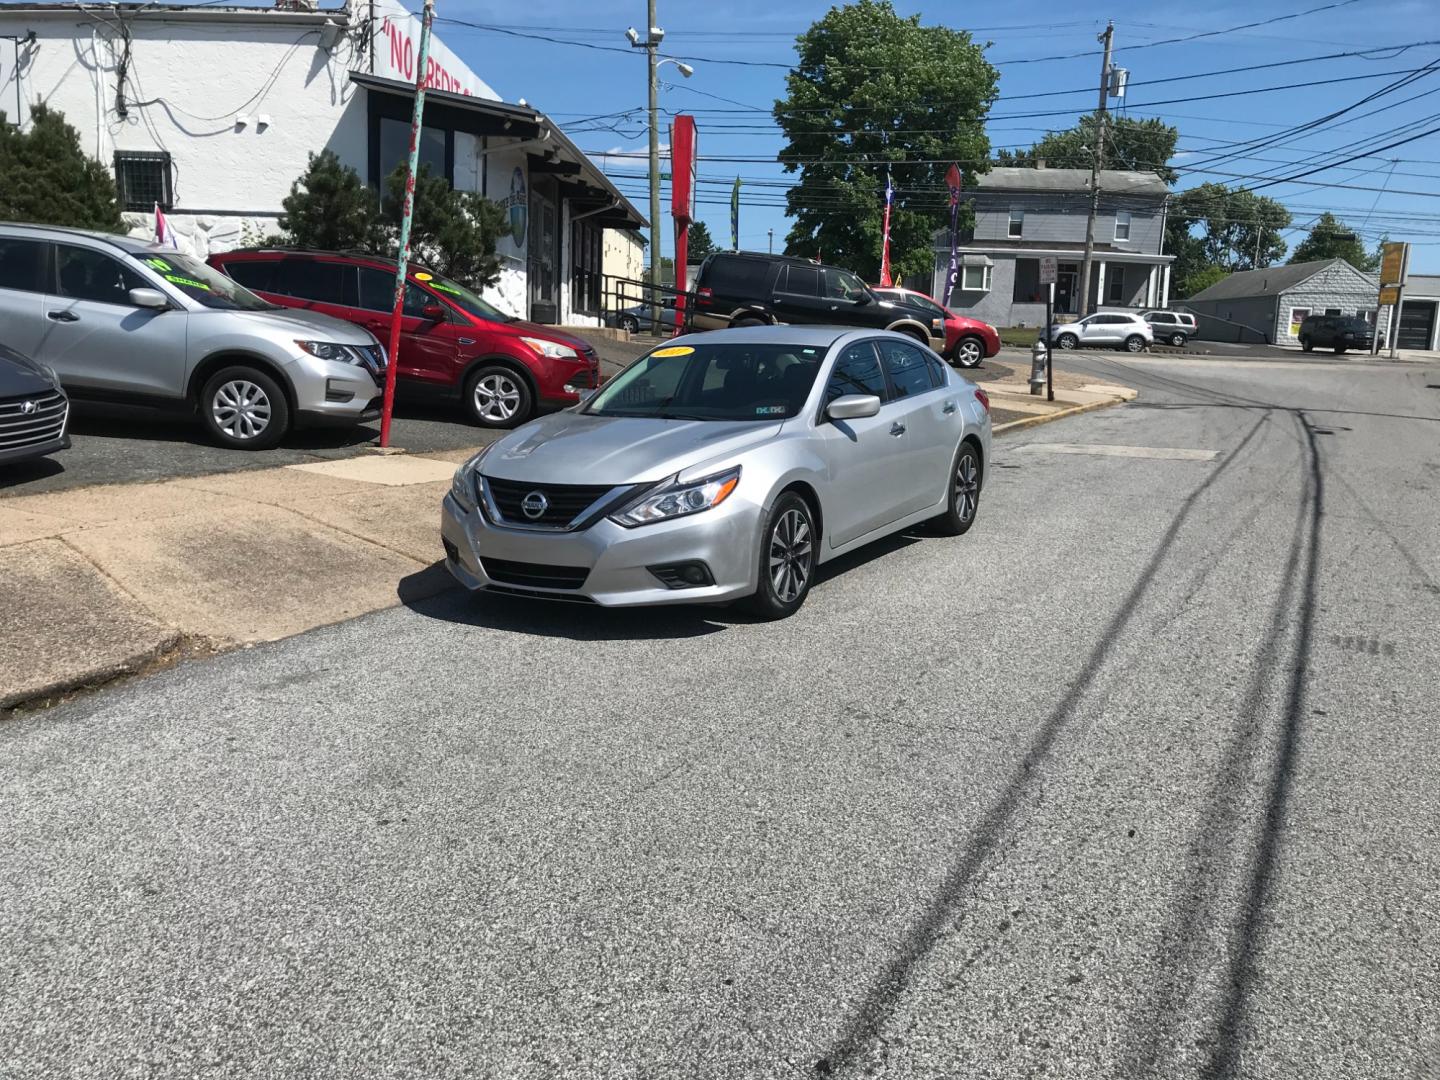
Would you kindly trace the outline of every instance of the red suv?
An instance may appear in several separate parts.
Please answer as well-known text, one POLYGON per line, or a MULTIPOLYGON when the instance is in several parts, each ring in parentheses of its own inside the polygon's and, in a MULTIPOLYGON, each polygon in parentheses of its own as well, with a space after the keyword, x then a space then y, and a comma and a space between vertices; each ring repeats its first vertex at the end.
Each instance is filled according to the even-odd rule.
MULTIPOLYGON (((409 395, 421 390, 461 399, 470 416, 483 427, 512 428, 547 408, 563 408, 579 401, 579 390, 597 386, 600 365, 594 347, 580 338, 506 315, 463 286, 413 265, 408 274, 397 368, 397 388, 409 395)), ((395 261, 372 256, 284 249, 244 249, 212 255, 208 263, 262 297, 282 306, 319 311, 363 326, 387 343, 396 269, 395 261)))
POLYGON ((927 295, 912 290, 895 287, 872 287, 872 291, 886 300, 916 308, 926 313, 934 329, 937 322, 942 323, 944 330, 944 345, 937 350, 951 364, 965 368, 977 367, 982 359, 992 357, 1000 351, 1001 343, 996 329, 985 322, 962 315, 944 307, 927 295))

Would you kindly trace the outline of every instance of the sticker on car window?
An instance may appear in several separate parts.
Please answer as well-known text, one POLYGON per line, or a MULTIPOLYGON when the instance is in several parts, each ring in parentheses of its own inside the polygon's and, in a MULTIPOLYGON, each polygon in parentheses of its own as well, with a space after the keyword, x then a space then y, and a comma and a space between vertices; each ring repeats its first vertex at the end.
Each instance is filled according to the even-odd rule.
POLYGON ((427 276, 423 279, 417 278, 417 280, 426 280, 432 289, 445 293, 457 296, 463 295, 458 288, 442 284, 432 280, 427 276))
POLYGON ((178 275, 171 273, 164 273, 163 275, 167 281, 180 286, 200 289, 206 291, 210 291, 210 286, 200 281, 178 275))
POLYGON ((760 416, 769 415, 784 414, 788 412, 788 407, 784 404, 780 405, 757 406, 754 411, 756 415, 760 416))
POLYGON ((417 281, 424 282, 429 282, 433 280, 433 275, 423 272, 418 272, 413 275, 417 281))
POLYGON ((171 271, 173 268, 166 260, 157 256, 145 258, 144 263, 154 269, 163 273, 171 271))
POLYGON ((664 358, 685 356, 693 354, 696 350, 692 347, 680 346, 674 346, 656 350, 650 354, 651 357, 664 358))

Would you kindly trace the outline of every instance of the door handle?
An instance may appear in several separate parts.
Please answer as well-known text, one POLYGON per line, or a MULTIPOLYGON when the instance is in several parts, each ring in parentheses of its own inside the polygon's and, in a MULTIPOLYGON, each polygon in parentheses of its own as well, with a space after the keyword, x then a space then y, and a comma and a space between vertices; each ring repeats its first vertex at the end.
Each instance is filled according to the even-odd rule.
POLYGON ((47 317, 53 321, 64 322, 71 322, 78 321, 78 316, 65 310, 47 312, 47 317))
POLYGON ((898 422, 894 422, 890 430, 890 434, 897 437, 902 435, 907 431, 906 426, 898 422))
POLYGON ((957 411, 958 407, 955 402, 951 401, 946 403, 942 411, 947 415, 955 413, 957 411))

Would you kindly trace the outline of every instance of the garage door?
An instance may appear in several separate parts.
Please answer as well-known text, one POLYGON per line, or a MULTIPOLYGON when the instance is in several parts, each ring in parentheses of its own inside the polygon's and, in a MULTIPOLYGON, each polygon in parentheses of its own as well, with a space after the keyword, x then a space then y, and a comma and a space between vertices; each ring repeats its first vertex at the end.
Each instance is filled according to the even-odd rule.
POLYGON ((1430 349, 1433 336, 1437 305, 1436 301, 1404 301, 1402 308, 1398 330, 1397 342, 1400 349, 1425 350, 1430 349))

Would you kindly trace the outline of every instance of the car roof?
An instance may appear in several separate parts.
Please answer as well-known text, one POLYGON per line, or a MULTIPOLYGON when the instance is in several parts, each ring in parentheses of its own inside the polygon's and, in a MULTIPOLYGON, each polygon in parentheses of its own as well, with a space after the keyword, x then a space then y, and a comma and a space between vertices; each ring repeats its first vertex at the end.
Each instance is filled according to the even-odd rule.
POLYGON ((828 348, 843 338, 882 335, 885 331, 877 330, 860 330, 850 327, 826 326, 763 325, 730 328, 689 334, 670 339, 670 343, 702 341, 706 342, 721 341, 738 344, 769 344, 820 347, 828 348))
MULTIPOLYGON (((238 248, 212 254, 213 258, 224 261, 233 257, 307 257, 332 258, 356 261, 392 269, 397 265, 395 259, 361 251, 342 251, 280 246, 260 246, 262 247, 238 248)), ((413 270, 426 271, 425 265, 411 261, 408 266, 413 270)))
POLYGON ((19 222, 0 222, 0 229, 53 234, 52 238, 71 237, 83 238, 106 243, 128 253, 144 253, 174 250, 151 241, 126 235, 54 225, 19 222))

